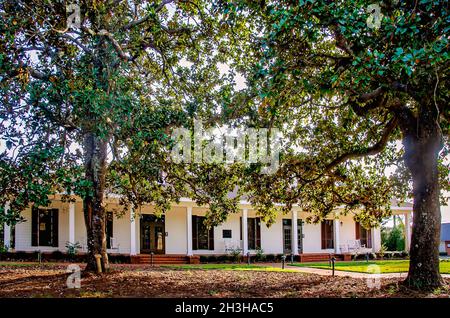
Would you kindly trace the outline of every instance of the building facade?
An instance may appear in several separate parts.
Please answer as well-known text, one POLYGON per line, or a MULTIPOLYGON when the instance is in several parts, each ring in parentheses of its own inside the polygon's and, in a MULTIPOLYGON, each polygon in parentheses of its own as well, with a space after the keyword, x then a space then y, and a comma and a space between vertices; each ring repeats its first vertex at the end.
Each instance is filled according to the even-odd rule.
MULTIPOLYGON (((182 199, 179 204, 173 204, 172 209, 160 217, 155 216, 153 206, 145 206, 137 213, 129 211, 119 217, 116 212, 120 210, 118 200, 108 198, 106 208, 108 212, 106 226, 108 252, 129 255, 148 254, 181 255, 189 256, 198 255, 223 255, 239 249, 244 255, 256 253, 259 249, 263 254, 291 254, 296 255, 320 253, 335 254, 350 253, 360 247, 366 252, 378 252, 381 246, 380 228, 365 229, 355 222, 352 215, 339 215, 339 209, 328 219, 316 224, 306 223, 309 214, 294 206, 289 214, 277 215, 276 222, 269 227, 258 216, 249 202, 241 201, 239 214, 230 214, 224 223, 208 230, 203 222, 208 207, 199 207, 191 199, 182 199)), ((49 252, 58 250, 63 252, 67 251, 66 244, 78 242, 81 246, 81 252, 86 251, 87 247, 82 200, 78 199, 72 203, 63 202, 55 195, 50 206, 41 208, 29 208, 23 212, 24 222, 16 225, 14 229, 4 225, 4 245, 13 246, 15 251, 34 251, 49 252)), ((410 224, 411 206, 392 206, 393 214, 403 214, 406 219, 406 240, 409 247, 411 229, 410 224)))

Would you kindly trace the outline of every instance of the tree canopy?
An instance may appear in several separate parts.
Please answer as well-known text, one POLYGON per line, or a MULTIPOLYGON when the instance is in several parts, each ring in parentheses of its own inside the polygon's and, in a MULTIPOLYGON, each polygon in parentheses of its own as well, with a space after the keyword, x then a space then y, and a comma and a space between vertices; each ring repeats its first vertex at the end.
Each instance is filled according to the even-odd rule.
POLYGON ((450 18, 446 2, 430 0, 369 2, 360 0, 326 1, 203 1, 165 0, 153 2, 107 1, 81 1, 79 26, 68 26, 66 7, 63 2, 33 1, 3 1, 0 5, 0 61, 1 135, 7 149, 0 156, 0 205, 10 201, 10 212, 4 217, 10 224, 19 219, 21 211, 30 204, 47 205, 49 194, 59 192, 83 197, 90 255, 100 253, 107 259, 104 243, 104 195, 109 192, 120 194, 124 209, 154 202, 162 213, 182 195, 190 196, 200 204, 209 204, 209 223, 216 224, 224 221, 229 213, 236 212, 240 195, 244 193, 269 225, 279 210, 286 212, 296 203, 310 213, 309 221, 320 221, 341 205, 366 227, 376 225, 389 211, 392 198, 414 197, 414 223, 409 280, 411 286, 439 286, 438 241, 440 220, 439 197, 443 190, 450 190, 448 161, 450 120, 448 80, 450 18), (175 163, 170 156, 171 132, 175 127, 192 127, 195 119, 202 119, 207 127, 225 123, 240 130, 246 127, 280 129, 284 135, 279 169, 274 174, 261 174, 262 164, 175 163), (246 79, 246 87, 240 90, 234 86, 237 71, 246 79), (397 166, 397 171, 387 176, 386 167, 397 166), (220 66, 227 65, 230 71, 223 74, 220 66))
POLYGON ((450 119, 449 98, 449 37, 450 19, 447 3, 442 1, 418 0, 414 1, 385 1, 374 5, 367 1, 218 1, 218 9, 226 18, 236 40, 246 44, 251 53, 241 57, 236 66, 246 69, 249 95, 255 96, 243 111, 257 116, 248 116, 253 124, 282 128, 288 141, 283 156, 282 165, 276 174, 265 176, 249 173, 247 183, 252 202, 261 212, 275 210, 274 202, 286 203, 288 209, 294 202, 313 213, 312 218, 323 218, 339 205, 345 205, 346 212, 353 210, 357 219, 367 226, 373 225, 389 214, 390 198, 414 197, 414 227, 411 249, 410 286, 439 286, 438 261, 438 242, 440 218, 439 195, 449 190, 449 164, 448 160, 450 119), (384 173, 389 166, 398 166, 397 173, 389 176, 384 173))

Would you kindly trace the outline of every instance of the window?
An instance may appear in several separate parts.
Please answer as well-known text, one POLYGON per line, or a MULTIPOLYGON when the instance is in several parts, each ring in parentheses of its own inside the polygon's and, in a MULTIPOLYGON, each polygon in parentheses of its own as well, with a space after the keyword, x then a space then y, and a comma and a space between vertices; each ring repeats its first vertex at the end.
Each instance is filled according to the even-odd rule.
POLYGON ((4 245, 4 223, 0 223, 0 247, 4 245))
POLYGON ((323 220, 321 224, 321 241, 322 249, 330 249, 334 248, 334 240, 333 221, 331 220, 323 220))
POLYGON ((232 230, 225 230, 224 228, 223 233, 223 238, 232 238, 232 230))
POLYGON ((193 250, 214 250, 214 228, 212 227, 208 229, 204 222, 206 218, 201 216, 192 216, 192 238, 193 250))
POLYGON ((283 219, 283 247, 284 253, 291 253, 292 249, 292 221, 289 219, 283 219))
POLYGON ((32 246, 49 246, 58 247, 58 209, 40 209, 33 206, 32 213, 32 246))
POLYGON ((297 220, 297 225, 298 243, 298 252, 301 253, 303 252, 303 221, 300 219, 297 220))
MULTIPOLYGON (((292 220, 290 219, 283 219, 283 244, 284 252, 287 253, 291 253, 292 251, 292 220)), ((298 219, 297 222, 297 236, 298 252, 302 254, 303 242, 303 231, 302 227, 304 222, 300 219, 298 219)))
POLYGON ((11 240, 10 244, 10 248, 14 249, 15 248, 16 234, 15 226, 11 226, 11 236, 10 240, 11 240))
MULTIPOLYGON (((249 250, 253 250, 260 249, 261 247, 261 222, 260 218, 247 218, 247 222, 248 242, 248 248, 249 250)), ((240 230, 241 228, 240 238, 242 241, 242 218, 240 218, 240 230)))
POLYGON ((365 247, 370 248, 372 248, 372 244, 371 231, 370 229, 365 229, 365 228, 361 226, 359 222, 355 222, 355 228, 356 236, 355 234, 356 239, 361 241, 361 245, 365 245, 365 247))
POLYGON ((106 234, 107 248, 110 249, 111 247, 111 239, 113 236, 113 213, 111 212, 107 212, 106 216, 106 220, 105 229, 106 234))

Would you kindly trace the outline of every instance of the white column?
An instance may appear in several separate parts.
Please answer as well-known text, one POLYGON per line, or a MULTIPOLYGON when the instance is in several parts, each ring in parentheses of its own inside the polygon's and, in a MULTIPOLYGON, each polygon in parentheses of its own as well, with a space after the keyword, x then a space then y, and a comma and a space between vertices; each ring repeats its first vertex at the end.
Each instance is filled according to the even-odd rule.
POLYGON ((131 207, 130 212, 130 255, 137 255, 136 240, 136 214, 135 216, 134 211, 131 207))
MULTIPOLYGON (((5 223, 4 224, 4 245, 8 247, 8 250, 11 246, 11 230, 10 226, 5 223)), ((6 215, 7 214, 9 209, 9 203, 7 203, 6 202, 5 207, 4 211, 6 215)))
POLYGON ((187 238, 187 256, 191 256, 193 255, 192 246, 192 207, 190 206, 188 207, 187 208, 186 213, 187 235, 186 240, 187 238))
POLYGON ((297 212, 296 210, 292 210, 292 245, 292 252, 294 255, 298 255, 299 254, 298 251, 298 218, 297 212))
POLYGON ((75 204, 74 202, 70 202, 69 205, 69 242, 73 244, 75 243, 75 204))
POLYGON ((377 228, 373 227, 371 229, 371 238, 372 248, 372 252, 376 253, 377 252, 376 247, 376 235, 375 235, 377 228))
POLYGON ((410 213, 406 213, 404 214, 405 220, 405 250, 408 251, 409 251, 410 247, 411 235, 411 217, 410 213))
POLYGON ((340 220, 336 218, 337 215, 336 215, 334 220, 333 225, 334 223, 334 246, 335 252, 336 254, 340 254, 340 247, 339 249, 340 243, 340 220))
POLYGON ((248 213, 248 209, 243 209, 242 214, 242 247, 243 255, 246 256, 248 252, 248 228, 247 223, 248 213))

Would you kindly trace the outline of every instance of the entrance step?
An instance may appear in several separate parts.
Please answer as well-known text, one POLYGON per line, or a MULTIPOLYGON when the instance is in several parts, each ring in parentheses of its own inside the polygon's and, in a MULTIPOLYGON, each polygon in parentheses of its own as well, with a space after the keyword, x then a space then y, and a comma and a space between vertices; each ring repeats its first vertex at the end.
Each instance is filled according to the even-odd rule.
POLYGON ((153 256, 148 254, 140 254, 135 256, 131 256, 131 262, 134 264, 151 264, 155 265, 176 264, 196 264, 200 263, 200 256, 173 255, 161 254, 154 254, 153 256))
MULTIPOLYGON (((299 255, 300 261, 301 262, 320 262, 329 261, 330 257, 330 253, 304 253, 299 255)), ((334 256, 337 261, 340 261, 347 260, 347 255, 343 254, 331 254, 331 258, 332 257, 334 256)))

